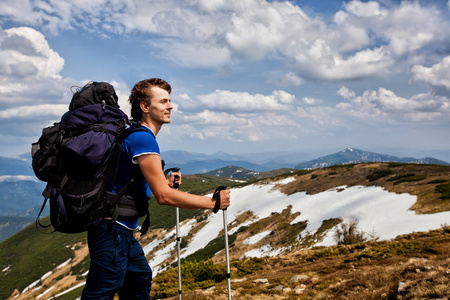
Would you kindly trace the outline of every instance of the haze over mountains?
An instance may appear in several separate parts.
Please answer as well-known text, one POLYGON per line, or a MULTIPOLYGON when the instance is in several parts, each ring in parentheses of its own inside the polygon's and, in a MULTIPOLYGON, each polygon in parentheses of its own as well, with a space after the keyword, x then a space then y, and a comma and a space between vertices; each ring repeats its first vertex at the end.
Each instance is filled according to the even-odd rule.
POLYGON ((305 169, 312 169, 330 166, 338 164, 344 164, 366 162, 399 162, 410 163, 439 164, 448 165, 448 162, 430 157, 426 158, 400 157, 389 155, 370 152, 353 148, 348 148, 341 151, 328 155, 317 158, 312 158, 310 154, 303 153, 287 154, 277 156, 273 154, 256 154, 249 156, 241 156, 218 153, 211 155, 185 152, 181 151, 168 151, 163 153, 162 158, 167 162, 166 167, 180 167, 183 174, 194 174, 210 172, 228 166, 238 166, 252 171, 263 172, 282 168, 305 169))
MULTIPOLYGON (((322 156, 318 156, 313 153, 298 152, 262 153, 256 153, 236 155, 220 152, 213 154, 207 154, 173 150, 162 152, 161 158, 166 161, 166 168, 177 166, 181 168, 183 174, 199 174, 213 171, 228 166, 238 166, 252 171, 263 172, 283 168, 306 169, 312 169, 340 164, 344 164, 364 162, 398 162, 413 163, 436 164, 449 164, 448 159, 450 159, 450 149, 447 155, 440 151, 435 151, 439 156, 444 158, 437 159, 432 157, 419 158, 411 157, 401 157, 392 155, 376 153, 357 149, 350 147, 338 152, 322 156)), ((14 158, 0 156, 0 176, 5 175, 14 175, 35 176, 31 167, 31 160, 29 152, 14 158)))

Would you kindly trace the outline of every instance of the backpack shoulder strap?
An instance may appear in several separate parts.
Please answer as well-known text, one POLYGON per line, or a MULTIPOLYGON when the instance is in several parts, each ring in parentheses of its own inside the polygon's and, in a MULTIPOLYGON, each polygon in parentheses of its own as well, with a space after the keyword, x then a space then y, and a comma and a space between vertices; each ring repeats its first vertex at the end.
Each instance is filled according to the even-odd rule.
POLYGON ((154 137, 155 137, 154 133, 151 130, 144 126, 140 126, 139 124, 133 124, 124 132, 122 136, 123 140, 125 139, 131 134, 135 132, 142 131, 148 132, 150 134, 154 137))

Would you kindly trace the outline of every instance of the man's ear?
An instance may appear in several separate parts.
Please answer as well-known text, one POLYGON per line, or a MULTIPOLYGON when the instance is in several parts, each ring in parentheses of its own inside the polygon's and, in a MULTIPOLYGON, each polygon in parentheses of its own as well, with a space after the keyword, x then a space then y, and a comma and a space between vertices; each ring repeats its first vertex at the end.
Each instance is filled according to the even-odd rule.
POLYGON ((149 103, 146 102, 148 101, 141 101, 140 103, 140 107, 143 112, 147 113, 149 109, 149 103))

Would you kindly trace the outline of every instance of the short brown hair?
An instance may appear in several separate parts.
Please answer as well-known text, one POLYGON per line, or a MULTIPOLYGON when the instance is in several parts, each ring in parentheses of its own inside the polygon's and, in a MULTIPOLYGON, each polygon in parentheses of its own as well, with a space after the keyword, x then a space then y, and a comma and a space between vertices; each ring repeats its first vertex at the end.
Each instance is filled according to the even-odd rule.
POLYGON ((140 107, 140 101, 151 101, 153 96, 150 88, 154 86, 161 88, 165 90, 170 94, 172 89, 169 83, 162 79, 158 78, 151 78, 140 81, 134 85, 132 89, 128 100, 131 106, 131 116, 134 121, 140 121, 142 117, 142 111, 140 107))

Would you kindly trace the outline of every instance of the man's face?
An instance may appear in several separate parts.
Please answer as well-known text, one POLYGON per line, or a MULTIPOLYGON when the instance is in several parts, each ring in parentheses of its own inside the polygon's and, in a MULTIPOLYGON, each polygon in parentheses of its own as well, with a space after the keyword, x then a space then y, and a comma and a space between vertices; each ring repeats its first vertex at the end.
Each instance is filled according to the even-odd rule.
POLYGON ((170 123, 171 111, 173 108, 170 97, 169 93, 165 90, 161 88, 157 87, 151 87, 151 92, 152 90, 153 96, 151 100, 150 99, 149 112, 150 118, 154 121, 161 124, 170 123))

